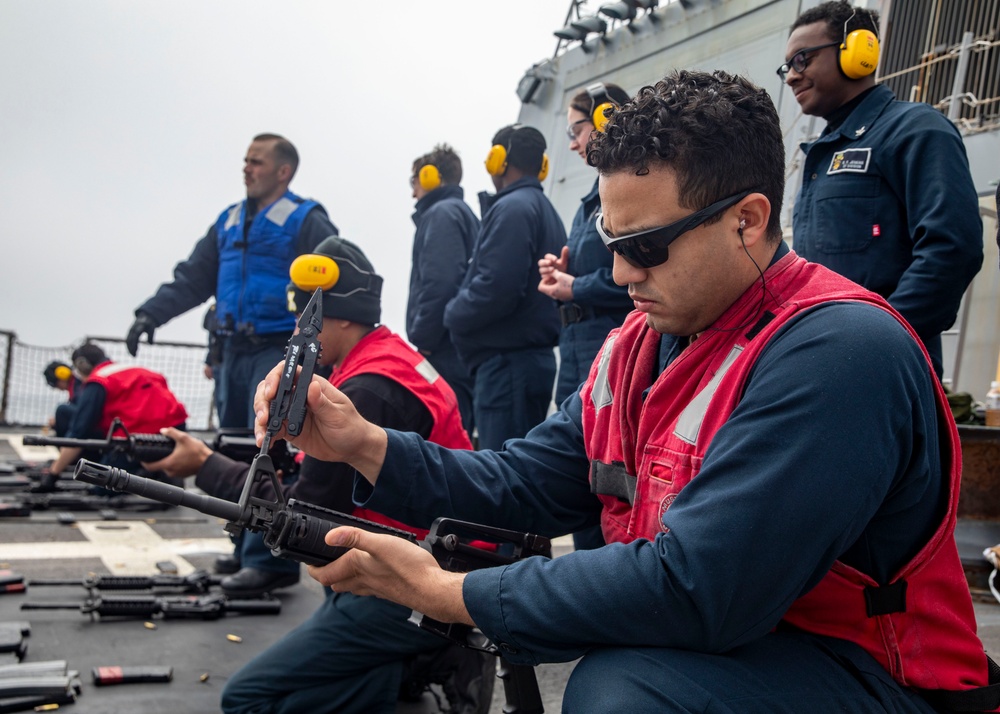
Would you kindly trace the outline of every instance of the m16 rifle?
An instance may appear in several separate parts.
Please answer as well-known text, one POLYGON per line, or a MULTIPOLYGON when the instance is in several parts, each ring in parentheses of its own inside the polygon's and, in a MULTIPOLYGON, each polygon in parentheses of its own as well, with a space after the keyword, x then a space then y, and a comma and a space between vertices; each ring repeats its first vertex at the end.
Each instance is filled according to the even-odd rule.
MULTIPOLYGON (((325 534, 337 526, 352 526, 417 542, 414 534, 295 499, 284 499, 268 450, 271 439, 284 423, 290 436, 301 434, 306 412, 306 395, 319 353, 318 335, 322 327, 322 292, 317 288, 300 318, 296 334, 289 340, 284 367, 275 399, 271 402, 267 427, 259 453, 254 458, 238 503, 188 491, 172 485, 137 476, 123 470, 83 460, 76 466, 75 479, 113 491, 128 493, 179 506, 183 506, 227 520, 226 530, 234 534, 247 530, 260 533, 273 555, 316 566, 326 565, 349 550, 325 544, 325 534), (276 497, 271 501, 255 496, 255 484, 269 478, 276 497)), ((544 537, 439 517, 421 546, 429 550, 444 569, 460 572, 508 564, 532 556, 551 557, 551 542, 544 537), (510 554, 485 550, 472 544, 478 540, 509 544, 510 554)), ((461 645, 500 656, 503 665, 498 674, 504 684, 507 702, 505 714, 539 714, 544 710, 532 667, 504 662, 502 651, 475 629, 462 625, 440 623, 415 612, 411 620, 419 626, 461 645)))
POLYGON ((71 478, 63 478, 58 474, 37 470, 7 475, 0 474, 0 493, 13 493, 22 492, 45 493, 69 491, 86 491, 89 487, 84 484, 76 482, 71 478))
POLYGON ((21 604, 21 610, 78 610, 83 614, 90 615, 92 620, 98 617, 143 618, 147 619, 157 616, 167 619, 192 619, 215 620, 231 613, 277 615, 281 610, 281 601, 276 599, 235 600, 219 594, 164 596, 148 595, 87 597, 81 602, 26 602, 21 604))
POLYGON ((212 586, 220 583, 222 577, 213 575, 203 570, 198 570, 186 575, 161 574, 146 576, 91 574, 81 579, 33 579, 28 581, 27 586, 32 588, 46 586, 80 586, 86 589, 92 594, 96 590, 177 590, 187 593, 207 593, 212 586))
POLYGON ((85 439, 28 435, 21 438, 25 446, 44 446, 77 448, 101 453, 116 452, 128 455, 139 461, 156 461, 169 455, 174 446, 174 441, 160 434, 130 434, 120 419, 116 417, 110 426, 106 439, 85 439))
MULTIPOLYGON (((115 452, 123 454, 141 462, 154 462, 168 457, 176 445, 173 440, 161 434, 130 434, 120 419, 114 418, 105 439, 83 439, 27 435, 22 438, 25 445, 79 448, 85 451, 101 453, 115 452)), ((252 430, 239 428, 219 429, 211 442, 205 442, 212 450, 238 461, 250 463, 258 451, 252 430)), ((288 448, 287 442, 275 443, 270 455, 277 468, 287 475, 297 470, 296 452, 288 448)))
POLYGON ((108 496, 87 494, 81 491, 63 492, 27 492, 15 494, 0 501, 0 519, 11 518, 29 517, 33 511, 73 512, 77 511, 100 512, 108 519, 114 519, 114 512, 121 510, 136 512, 162 511, 170 506, 125 494, 113 494, 108 496))

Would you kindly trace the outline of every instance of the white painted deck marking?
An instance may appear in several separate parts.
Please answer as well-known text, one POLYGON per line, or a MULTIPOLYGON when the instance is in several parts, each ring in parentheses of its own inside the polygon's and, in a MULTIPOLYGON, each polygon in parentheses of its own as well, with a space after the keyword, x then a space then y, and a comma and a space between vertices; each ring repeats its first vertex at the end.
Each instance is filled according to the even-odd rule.
POLYGON ((48 446, 28 446, 23 444, 23 436, 19 435, 9 435, 5 437, 11 447, 17 454, 20 460, 30 462, 44 462, 51 461, 57 458, 59 454, 59 448, 48 446))
POLYGON ((182 556, 190 554, 228 554, 232 552, 232 542, 227 538, 198 538, 164 539, 143 521, 81 521, 76 524, 88 540, 71 542, 8 543, 3 545, 0 560, 6 561, 73 558, 100 558, 113 575, 145 575, 156 572, 156 562, 170 561, 176 564, 180 575, 187 575, 196 569, 182 556))

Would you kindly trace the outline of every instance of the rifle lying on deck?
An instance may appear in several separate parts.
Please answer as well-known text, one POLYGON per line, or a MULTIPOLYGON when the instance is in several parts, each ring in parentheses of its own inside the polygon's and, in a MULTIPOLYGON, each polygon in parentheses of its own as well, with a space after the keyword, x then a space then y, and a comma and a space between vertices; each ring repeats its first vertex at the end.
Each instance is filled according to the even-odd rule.
MULTIPOLYGON (((271 502, 249 495, 256 470, 252 468, 239 503, 194 493, 178 487, 144 478, 119 469, 83 460, 77 465, 76 478, 118 492, 125 492, 166 503, 185 506, 206 514, 228 520, 227 530, 248 530, 262 534, 273 555, 312 565, 322 566, 343 555, 348 549, 326 545, 324 538, 328 530, 345 525, 416 541, 413 534, 315 505, 291 499, 271 502)), ((530 556, 551 557, 551 542, 544 537, 439 517, 433 524, 422 546, 429 550, 444 569, 459 572, 509 564, 530 556), (504 555, 471 545, 473 540, 507 543, 513 546, 512 555, 504 555)), ((415 612, 411 620, 420 627, 464 646, 500 656, 501 666, 497 676, 504 682, 506 698, 505 714, 541 714, 543 708, 533 668, 525 665, 513 665, 505 661, 500 650, 477 630, 466 625, 441 623, 415 612)))
MULTIPOLYGON (((325 533, 342 524, 418 542, 413 534, 316 505, 284 498, 268 449, 271 439, 284 423, 290 436, 300 434, 306 411, 306 388, 295 390, 296 370, 301 365, 298 384, 308 387, 319 352, 318 334, 322 326, 322 292, 317 288, 300 318, 297 331, 289 341, 282 376, 275 399, 271 403, 268 426, 259 452, 254 458, 238 503, 190 492, 172 485, 137 476, 123 470, 83 460, 76 465, 75 478, 116 492, 124 492, 191 509, 227 520, 226 530, 236 535, 244 530, 260 533, 273 555, 320 567, 342 556, 348 549, 325 544, 325 533), (274 502, 253 495, 256 484, 266 478, 273 484, 274 502)), ((430 551, 443 569, 460 572, 508 564, 532 556, 552 557, 549 538, 439 517, 421 546, 430 551), (510 544, 511 555, 481 549, 472 544, 475 539, 510 544)), ((544 711, 533 668, 526 665, 513 665, 503 660, 503 652, 474 628, 464 625, 440 623, 415 612, 411 620, 417 625, 463 646, 499 656, 502 664, 497 676, 503 681, 506 698, 505 714, 539 714, 544 711)))
POLYGON ((0 474, 0 493, 15 493, 22 492, 45 493, 73 491, 82 492, 90 488, 83 484, 77 483, 70 477, 62 478, 60 474, 54 474, 37 469, 13 474, 0 474))
MULTIPOLYGON (((142 462, 154 462, 167 457, 173 451, 175 444, 174 440, 160 434, 130 434, 120 419, 115 418, 105 439, 82 439, 28 435, 23 437, 23 444, 32 446, 71 447, 100 453, 115 452, 120 453, 142 462)), ((252 430, 243 428, 219 429, 212 442, 204 442, 213 450, 234 460, 250 463, 259 451, 252 430)), ((272 460, 286 476, 297 471, 296 452, 288 448, 287 442, 277 442, 270 453, 272 460)))
POLYGON ((193 619, 214 620, 231 613, 277 615, 281 610, 281 600, 266 598, 247 600, 230 599, 221 594, 163 596, 147 595, 96 597, 85 598, 82 602, 26 602, 21 604, 21 610, 78 610, 83 614, 89 614, 93 620, 95 615, 101 617, 146 618, 161 616, 165 619, 193 619))
POLYGON ((33 579, 28 581, 28 587, 51 586, 69 586, 78 585, 93 593, 94 590, 178 590, 187 593, 207 593, 212 586, 220 583, 222 577, 213 575, 203 570, 198 570, 186 575, 159 574, 151 576, 91 574, 82 579, 33 579))
POLYGON ((85 511, 91 512, 96 511, 106 513, 106 518, 115 518, 113 511, 122 510, 135 512, 165 511, 169 506, 144 499, 123 494, 106 495, 93 495, 78 491, 65 492, 39 493, 33 492, 19 493, 0 501, 0 518, 29 517, 32 511, 55 511, 62 512, 85 511))

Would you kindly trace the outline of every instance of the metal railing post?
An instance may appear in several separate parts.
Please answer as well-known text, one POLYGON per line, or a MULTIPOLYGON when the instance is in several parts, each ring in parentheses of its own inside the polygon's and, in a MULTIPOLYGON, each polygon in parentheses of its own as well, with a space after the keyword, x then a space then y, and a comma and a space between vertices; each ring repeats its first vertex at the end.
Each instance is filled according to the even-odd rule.
POLYGON ((4 381, 3 386, 2 395, 0 395, 0 424, 7 425, 7 418, 6 416, 9 403, 9 397, 12 367, 13 349, 16 338, 16 334, 12 332, 0 332, 0 334, 6 335, 8 340, 5 361, 4 381))
POLYGON ((973 40, 973 35, 972 31, 966 31, 963 36, 956 72, 953 81, 952 91, 948 117, 953 123, 960 119, 961 113, 962 98, 964 94, 963 90, 967 76, 970 57, 970 50, 973 40))

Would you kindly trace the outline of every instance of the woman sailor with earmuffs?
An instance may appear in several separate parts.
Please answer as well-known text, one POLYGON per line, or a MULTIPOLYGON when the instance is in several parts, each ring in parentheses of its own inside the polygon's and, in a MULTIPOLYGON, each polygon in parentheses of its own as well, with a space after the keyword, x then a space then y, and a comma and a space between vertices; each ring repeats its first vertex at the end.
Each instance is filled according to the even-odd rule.
MULTIPOLYGON (((582 199, 570 228, 567 245, 559 256, 549 254, 539 261, 540 282, 537 290, 558 301, 562 328, 559 341, 560 362, 554 401, 559 404, 577 390, 586 379, 591 365, 609 332, 620 325, 634 306, 626 288, 615 284, 612 277, 612 256, 597 233, 595 221, 602 210, 596 176, 592 188, 582 199)), ((569 148, 587 161, 587 146, 592 135, 603 132, 613 110, 629 100, 629 96, 620 86, 610 83, 597 83, 574 95, 567 110, 567 135, 570 141, 569 148)), ((600 528, 596 527, 574 534, 575 549, 595 548, 605 544, 600 528)))

